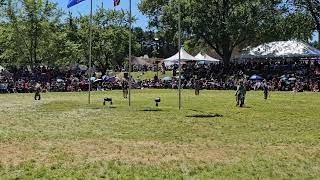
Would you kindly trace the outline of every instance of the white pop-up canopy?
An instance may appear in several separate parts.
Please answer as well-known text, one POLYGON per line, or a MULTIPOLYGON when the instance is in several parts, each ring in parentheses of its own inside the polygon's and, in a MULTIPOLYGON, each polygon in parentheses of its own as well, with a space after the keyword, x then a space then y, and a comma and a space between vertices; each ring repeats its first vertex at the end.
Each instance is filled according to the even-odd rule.
POLYGON ((240 56, 243 58, 280 58, 287 57, 292 58, 299 57, 297 58, 304 57, 320 57, 320 50, 317 49, 303 42, 292 40, 294 41, 279 41, 267 43, 261 45, 253 48, 247 48, 248 50, 240 56))
POLYGON ((213 63, 218 63, 221 61, 219 60, 214 58, 206 54, 203 55, 201 52, 199 53, 195 56, 198 60, 203 61, 207 61, 213 63))
MULTIPOLYGON (((181 47, 180 53, 180 57, 181 61, 199 61, 198 59, 189 54, 182 48, 181 47)), ((171 57, 168 58, 163 61, 165 62, 174 63, 178 63, 179 59, 179 52, 177 53, 171 57)))

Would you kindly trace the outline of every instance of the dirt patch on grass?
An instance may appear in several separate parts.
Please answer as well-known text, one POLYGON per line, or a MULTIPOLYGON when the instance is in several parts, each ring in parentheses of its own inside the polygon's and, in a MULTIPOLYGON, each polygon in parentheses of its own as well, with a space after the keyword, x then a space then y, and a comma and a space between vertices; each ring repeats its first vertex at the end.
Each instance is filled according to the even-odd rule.
POLYGON ((226 163, 231 161, 235 161, 248 156, 254 152, 259 152, 271 156, 280 153, 288 153, 297 157, 298 155, 303 156, 301 153, 309 155, 314 155, 319 154, 320 147, 304 147, 297 145, 275 145, 263 147, 259 147, 248 145, 229 145, 218 147, 213 147, 185 144, 163 143, 152 141, 128 141, 110 140, 106 141, 94 140, 77 140, 73 141, 69 140, 58 140, 56 141, 36 141, 10 142, 0 143, 0 164, 7 165, 16 165, 22 162, 32 160, 43 163, 50 163, 59 160, 64 160, 85 159, 89 161, 112 160, 117 160, 137 163, 154 164, 171 161, 190 161, 213 162, 219 162, 226 163))
POLYGON ((41 146, 41 150, 39 144, 34 142, 7 142, 5 143, 0 143, 0 164, 9 165, 17 165, 23 162, 27 161, 32 160, 45 163, 50 161, 50 160, 53 155, 49 151, 43 150, 44 146, 41 146))
POLYGON ((277 144, 279 145, 274 145, 266 146, 264 149, 265 152, 269 154, 278 154, 285 153, 295 157, 295 158, 299 158, 304 159, 301 157, 307 155, 310 157, 315 156, 320 157, 320 147, 318 146, 307 147, 302 145, 296 144, 292 145, 284 144, 277 144))
POLYGON ((0 164, 15 165, 25 161, 33 160, 45 163, 52 162, 62 158, 70 159, 79 158, 79 159, 84 158, 88 160, 118 160, 151 164, 169 161, 189 160, 193 161, 220 162, 227 161, 229 158, 228 150, 219 148, 217 149, 210 149, 203 147, 199 147, 192 145, 185 145, 169 143, 165 143, 146 141, 96 141, 86 140, 76 141, 63 140, 59 141, 36 141, 10 142, 0 143, 0 164))

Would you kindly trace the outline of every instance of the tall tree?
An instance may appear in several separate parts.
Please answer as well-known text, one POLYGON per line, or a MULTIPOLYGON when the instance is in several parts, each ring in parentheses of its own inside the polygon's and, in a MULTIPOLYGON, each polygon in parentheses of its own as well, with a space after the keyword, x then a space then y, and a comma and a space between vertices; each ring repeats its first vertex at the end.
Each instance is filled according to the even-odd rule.
POLYGON ((5 4, 5 0, 0 0, 0 7, 4 6, 5 4))
MULTIPOLYGON (((111 10, 106 10, 103 8, 99 8, 92 18, 94 19, 92 28, 93 34, 93 42, 92 46, 93 50, 93 64, 104 72, 107 68, 111 68, 118 65, 123 65, 124 61, 128 55, 128 48, 129 44, 128 39, 129 32, 128 25, 128 16, 127 12, 120 10, 121 11, 111 10)), ((89 29, 88 24, 89 16, 81 16, 78 21, 78 41, 82 46, 84 50, 88 49, 88 31, 89 29)), ((137 42, 133 41, 133 52, 136 52, 137 42)), ((86 57, 88 57, 88 53, 89 52, 85 51, 86 57)), ((133 21, 135 20, 133 17, 133 21)))
POLYGON ((5 0, 0 0, 0 7, 4 6, 5 4, 5 0))
MULTIPOLYGON (((155 1, 149 0, 142 0, 140 6, 140 10, 145 14, 150 17, 150 27, 157 25, 159 29, 176 35, 177 29, 177 5, 181 3, 182 15, 183 38, 186 40, 196 38, 193 40, 201 39, 217 52, 222 58, 225 64, 230 63, 231 54, 234 49, 256 44, 262 42, 274 40, 285 40, 293 38, 298 38, 307 39, 310 35, 311 31, 307 28, 301 28, 293 23, 302 18, 303 14, 290 14, 287 9, 283 8, 281 0, 276 1, 264 0, 170 0, 172 1, 162 0, 155 1)), ((309 22, 301 22, 306 24, 309 22)), ((174 35, 171 39, 175 39, 174 35)))
POLYGON ((286 2, 290 5, 294 4, 296 8, 294 9, 300 12, 307 12, 307 14, 309 14, 312 19, 314 23, 314 26, 315 28, 318 33, 318 48, 320 48, 320 0, 289 0, 286 2))
POLYGON ((51 3, 47 0, 21 0, 17 1, 9 0, 7 6, 7 17, 9 26, 8 29, 10 30, 11 42, 15 52, 17 52, 19 55, 17 60, 22 63, 35 64, 42 63, 44 59, 50 61, 47 57, 43 57, 47 54, 47 48, 54 38, 56 31, 57 33, 58 26, 59 20, 60 22, 61 12, 57 8, 56 4, 51 3))

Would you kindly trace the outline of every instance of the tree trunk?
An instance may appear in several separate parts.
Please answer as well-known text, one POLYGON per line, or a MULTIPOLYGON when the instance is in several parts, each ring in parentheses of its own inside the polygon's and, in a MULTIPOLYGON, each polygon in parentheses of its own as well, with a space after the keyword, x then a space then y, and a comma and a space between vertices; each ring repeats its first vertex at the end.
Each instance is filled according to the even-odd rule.
POLYGON ((31 37, 30 44, 29 52, 30 56, 30 62, 28 63, 34 64, 34 60, 33 57, 34 59, 33 52, 33 45, 34 47, 33 42, 31 37))
POLYGON ((38 63, 37 56, 38 40, 37 33, 34 38, 35 38, 34 41, 34 46, 33 50, 34 52, 33 53, 34 57, 34 61, 36 64, 37 66, 39 62, 38 63))
POLYGON ((223 48, 223 58, 222 56, 224 64, 228 66, 230 63, 232 52, 232 48, 230 51, 230 48, 223 48))

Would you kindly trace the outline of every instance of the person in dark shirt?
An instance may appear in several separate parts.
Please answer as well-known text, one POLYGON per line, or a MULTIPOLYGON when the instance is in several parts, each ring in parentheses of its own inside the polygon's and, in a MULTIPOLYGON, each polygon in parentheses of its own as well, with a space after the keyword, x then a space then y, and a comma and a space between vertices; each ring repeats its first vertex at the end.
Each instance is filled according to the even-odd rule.
POLYGON ((159 81, 157 80, 159 80, 157 75, 155 73, 154 77, 154 81, 157 82, 159 81))
POLYGON ((40 94, 41 90, 41 86, 38 82, 35 86, 35 94, 34 99, 37 100, 41 100, 41 95, 40 94))
POLYGON ((266 81, 267 80, 264 80, 263 85, 264 99, 267 100, 269 92, 268 85, 266 81))
POLYGON ((200 80, 196 80, 195 83, 195 95, 198 96, 199 96, 200 90, 202 88, 202 84, 200 80))
POLYGON ((128 91, 129 85, 127 80, 125 78, 122 82, 122 83, 123 96, 126 100, 128 96, 128 91))
POLYGON ((165 74, 166 72, 166 67, 164 62, 163 61, 161 65, 162 67, 162 74, 165 74))

